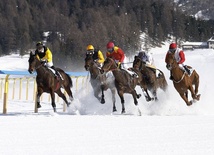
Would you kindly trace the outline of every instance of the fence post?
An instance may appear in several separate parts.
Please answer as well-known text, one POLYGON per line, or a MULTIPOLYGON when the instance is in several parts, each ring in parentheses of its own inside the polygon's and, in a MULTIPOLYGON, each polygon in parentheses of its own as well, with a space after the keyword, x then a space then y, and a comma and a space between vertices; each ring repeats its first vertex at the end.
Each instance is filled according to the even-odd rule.
POLYGON ((6 74, 5 83, 4 94, 3 107, 3 114, 6 114, 7 112, 7 107, 8 93, 8 87, 9 83, 8 79, 9 77, 9 73, 7 76, 6 74))

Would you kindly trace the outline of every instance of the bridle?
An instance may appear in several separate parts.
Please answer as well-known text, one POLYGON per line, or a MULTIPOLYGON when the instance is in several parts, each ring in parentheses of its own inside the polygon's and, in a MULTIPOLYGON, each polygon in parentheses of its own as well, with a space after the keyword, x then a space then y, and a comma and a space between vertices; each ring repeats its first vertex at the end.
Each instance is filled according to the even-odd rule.
POLYGON ((107 59, 111 61, 111 62, 107 69, 109 71, 119 70, 118 69, 117 67, 112 69, 109 68, 116 62, 112 59, 110 58, 107 59))
MULTIPOLYGON (((142 70, 142 66, 143 64, 142 60, 138 57, 136 57, 134 61, 134 63, 137 59, 139 63, 140 62, 139 70, 142 70)), ((137 63, 133 64, 136 65, 136 64, 137 63)), ((134 67, 134 66, 133 65, 133 67, 134 67)))

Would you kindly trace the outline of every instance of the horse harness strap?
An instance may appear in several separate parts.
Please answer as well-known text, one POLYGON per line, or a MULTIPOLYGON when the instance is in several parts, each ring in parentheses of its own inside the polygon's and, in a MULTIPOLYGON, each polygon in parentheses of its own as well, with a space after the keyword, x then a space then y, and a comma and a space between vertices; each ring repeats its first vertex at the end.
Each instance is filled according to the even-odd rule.
POLYGON ((179 81, 175 81, 173 78, 173 82, 178 83, 180 83, 183 79, 185 75, 185 72, 184 72, 180 80, 179 81))

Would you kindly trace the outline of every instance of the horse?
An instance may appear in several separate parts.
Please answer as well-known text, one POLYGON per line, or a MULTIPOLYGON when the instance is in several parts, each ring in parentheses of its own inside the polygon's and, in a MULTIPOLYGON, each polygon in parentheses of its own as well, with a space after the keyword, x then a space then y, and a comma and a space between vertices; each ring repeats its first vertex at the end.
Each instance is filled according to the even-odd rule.
MULTIPOLYGON (((193 104, 193 101, 199 101, 200 99, 200 94, 198 94, 199 80, 199 76, 198 74, 194 69, 190 76, 186 74, 186 72, 179 68, 179 66, 177 63, 173 53, 169 53, 166 58, 166 67, 169 71, 170 69, 171 74, 173 77, 173 83, 174 87, 177 91, 181 97, 186 103, 187 106, 189 106, 193 104), (191 95, 193 100, 188 101, 188 89, 191 93, 191 95), (194 84, 195 88, 193 86, 194 84)), ((188 66, 189 69, 193 68, 190 66, 188 66)))
MULTIPOLYGON (((111 71, 112 71, 113 74, 115 78, 115 84, 117 91, 118 94, 121 100, 122 110, 121 114, 125 113, 125 108, 124 104, 125 102, 123 94, 126 93, 132 94, 134 101, 134 103, 137 107, 138 103, 137 98, 138 100, 141 96, 141 94, 137 94, 135 88, 137 84, 141 83, 141 82, 138 77, 133 77, 126 71, 122 69, 119 69, 116 63, 112 58, 108 57, 107 57, 101 69, 101 72, 104 73, 111 71)), ((145 90, 147 93, 149 97, 150 97, 148 93, 146 87, 145 90)))
POLYGON ((96 62, 94 61, 92 56, 87 56, 85 59, 85 66, 84 66, 86 70, 90 72, 90 82, 93 89, 94 95, 101 103, 102 104, 106 103, 105 102, 104 90, 105 92, 108 89, 110 89, 112 95, 113 111, 113 112, 117 111, 116 108, 115 104, 116 100, 116 89, 114 81, 115 80, 113 76, 112 77, 108 77, 100 72, 100 68, 96 62), (99 96, 100 94, 101 92, 101 97, 99 96))
POLYGON ((37 103, 37 108, 41 108, 40 99, 41 96, 43 92, 49 93, 51 96, 51 100, 54 113, 55 111, 56 113, 55 94, 56 92, 60 98, 61 97, 64 100, 67 105, 68 108, 70 104, 72 103, 68 102, 65 96, 62 92, 60 88, 64 88, 69 97, 70 101, 73 101, 73 97, 72 92, 70 88, 73 86, 71 77, 67 74, 61 69, 60 68, 56 68, 56 69, 59 73, 61 76, 61 78, 56 78, 54 74, 50 69, 43 65, 45 64, 39 60, 35 54, 36 53, 31 52, 30 55, 28 62, 29 62, 29 66, 28 70, 30 74, 34 74, 33 73, 35 70, 37 74, 36 78, 37 86, 37 99, 36 97, 37 103))
POLYGON ((157 95, 157 89, 159 88, 166 92, 168 85, 168 84, 165 78, 165 77, 164 73, 160 70, 158 68, 159 73, 159 77, 156 77, 156 72, 155 74, 156 69, 154 68, 147 67, 143 61, 142 61, 140 57, 136 56, 134 58, 133 64, 133 68, 140 70, 141 73, 146 83, 148 89, 153 95, 156 102, 158 100, 157 95))

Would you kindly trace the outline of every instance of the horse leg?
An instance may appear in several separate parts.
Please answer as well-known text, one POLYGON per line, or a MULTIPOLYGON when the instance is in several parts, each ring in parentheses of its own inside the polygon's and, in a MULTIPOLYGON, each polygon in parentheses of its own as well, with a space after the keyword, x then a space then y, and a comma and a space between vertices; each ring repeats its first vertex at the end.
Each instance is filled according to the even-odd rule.
MULTIPOLYGON (((64 88, 67 93, 71 102, 72 101, 74 100, 72 92, 70 88, 70 87, 67 86, 65 87, 64 88)), ((70 103, 66 104, 68 105, 69 104, 70 106, 70 103)))
MULTIPOLYGON (((66 96, 62 93, 60 89, 55 93, 57 93, 59 97, 61 97, 64 101, 66 104, 68 108, 71 103, 67 101, 66 96)), ((66 90, 66 92, 67 92, 67 91, 66 90)), ((72 96, 72 98, 73 98, 73 97, 72 96)))
POLYGON ((41 108, 40 100, 41 94, 40 92, 37 92, 37 108, 41 108))
POLYGON ((43 90, 39 87, 37 87, 38 92, 37 93, 37 108, 41 108, 40 100, 41 94, 42 96, 43 90))
POLYGON ((56 112, 56 108, 55 99, 55 95, 53 90, 50 91, 50 93, 52 102, 52 106, 55 113, 56 112))
POLYGON ((102 83, 101 88, 101 94, 102 92, 101 97, 101 104, 104 104, 105 103, 104 94, 104 85, 102 83))
POLYGON ((119 91, 118 94, 121 100, 122 110, 121 114, 125 113, 125 108, 124 104, 125 102, 124 98, 123 93, 122 91, 119 91))
POLYGON ((101 88, 97 89, 99 88, 95 88, 94 91, 94 95, 100 102, 101 98, 99 97, 100 89, 101 88))
POLYGON ((111 89, 112 96, 113 108, 113 112, 117 111, 115 104, 116 102, 116 96, 115 98, 116 91, 114 87, 113 89, 111 89))
POLYGON ((138 103, 137 99, 138 93, 137 95, 136 90, 133 90, 131 93, 133 97, 134 101, 134 103, 137 107, 138 103))
POLYGON ((200 100, 200 94, 198 94, 199 80, 199 76, 194 77, 196 78, 194 85, 195 83, 195 94, 198 100, 200 100))
POLYGON ((199 100, 200 96, 201 95, 196 95, 192 85, 191 86, 190 84, 189 89, 191 93, 191 97, 192 95, 193 100, 199 100))
POLYGON ((153 92, 154 100, 157 101, 158 100, 157 97, 157 92, 155 88, 152 92, 153 92))
POLYGON ((144 89, 142 88, 143 93, 147 102, 148 102, 152 100, 154 100, 154 98, 151 98, 149 94, 147 89, 144 89))
POLYGON ((188 106, 192 105, 192 101, 189 102, 186 96, 186 93, 183 94, 179 93, 179 94, 181 97, 185 102, 187 106, 188 106))

